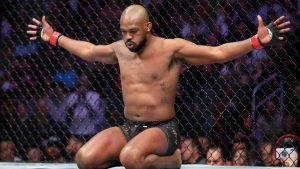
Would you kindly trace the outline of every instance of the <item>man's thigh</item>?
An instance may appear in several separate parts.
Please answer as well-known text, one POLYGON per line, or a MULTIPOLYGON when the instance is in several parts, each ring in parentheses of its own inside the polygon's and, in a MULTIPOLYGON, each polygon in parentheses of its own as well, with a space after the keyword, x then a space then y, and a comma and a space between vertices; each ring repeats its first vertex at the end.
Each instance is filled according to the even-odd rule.
POLYGON ((124 135, 120 129, 119 127, 114 127, 103 130, 90 139, 80 150, 85 152, 88 157, 92 160, 98 161, 100 163, 105 163, 109 161, 118 161, 120 153, 123 147, 126 145, 127 141, 124 135))
POLYGON ((160 155, 161 156, 166 155, 166 154, 168 147, 168 140, 165 134, 160 128, 156 127, 152 127, 145 130, 140 133, 133 138, 127 143, 126 147, 134 148, 135 149, 140 153, 140 155, 145 157, 146 156, 150 154, 160 155))

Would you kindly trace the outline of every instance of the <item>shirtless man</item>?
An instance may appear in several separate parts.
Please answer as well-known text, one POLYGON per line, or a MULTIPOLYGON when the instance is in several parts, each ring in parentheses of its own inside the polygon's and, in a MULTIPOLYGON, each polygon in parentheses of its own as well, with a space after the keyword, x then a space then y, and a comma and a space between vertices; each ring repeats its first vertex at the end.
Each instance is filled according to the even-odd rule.
POLYGON ((181 164, 179 145, 180 145, 180 135, 177 123, 175 119, 175 112, 174 108, 176 85, 177 85, 181 67, 183 63, 194 64, 200 64, 223 63, 244 55, 256 48, 260 48, 264 45, 271 43, 275 40, 283 40, 280 34, 289 31, 289 22, 284 22, 284 16, 277 19, 269 30, 263 24, 262 18, 258 16, 259 25, 257 36, 238 42, 229 43, 216 47, 197 45, 193 43, 179 38, 171 39, 165 39, 151 34, 152 25, 149 21, 149 17, 145 8, 139 5, 131 5, 124 10, 120 19, 120 28, 124 39, 108 45, 95 45, 88 42, 74 40, 54 31, 43 16, 41 22, 34 18, 33 19, 34 24, 28 25, 29 29, 27 33, 32 36, 29 40, 35 40, 40 37, 43 40, 55 46, 58 45, 85 60, 92 61, 97 61, 109 64, 119 64, 121 76, 123 96, 125 106, 124 111, 127 121, 124 125, 117 127, 112 127, 100 132, 87 142, 79 151, 76 156, 76 162, 80 168, 108 168, 115 161, 119 161, 127 168, 145 169, 150 168, 179 168, 181 164))

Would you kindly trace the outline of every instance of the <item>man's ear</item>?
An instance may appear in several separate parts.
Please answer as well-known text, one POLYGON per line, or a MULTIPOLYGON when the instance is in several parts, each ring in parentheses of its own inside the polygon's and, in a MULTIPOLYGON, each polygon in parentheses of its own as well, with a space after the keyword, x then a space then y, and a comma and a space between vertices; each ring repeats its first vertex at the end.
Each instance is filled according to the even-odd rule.
POLYGON ((147 22, 146 25, 146 30, 147 32, 151 32, 152 28, 152 23, 151 22, 147 22))

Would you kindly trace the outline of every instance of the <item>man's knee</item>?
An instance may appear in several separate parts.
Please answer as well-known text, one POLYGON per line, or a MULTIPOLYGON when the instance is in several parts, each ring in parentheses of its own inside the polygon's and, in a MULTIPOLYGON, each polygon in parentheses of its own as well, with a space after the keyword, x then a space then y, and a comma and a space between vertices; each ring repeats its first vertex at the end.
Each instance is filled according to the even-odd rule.
POLYGON ((86 153, 84 149, 80 149, 77 153, 75 157, 75 161, 79 169, 86 169, 95 167, 93 163, 94 161, 91 156, 92 155, 89 155, 87 151, 86 153))
POLYGON ((139 168, 139 166, 143 166, 143 160, 144 158, 140 151, 136 148, 130 147, 131 146, 127 146, 123 148, 120 154, 120 160, 122 164, 125 168, 139 168))
POLYGON ((79 169, 85 169, 102 168, 109 168, 107 167, 111 165, 111 162, 100 156, 95 154, 91 154, 88 150, 81 148, 77 153, 75 157, 75 161, 79 169))

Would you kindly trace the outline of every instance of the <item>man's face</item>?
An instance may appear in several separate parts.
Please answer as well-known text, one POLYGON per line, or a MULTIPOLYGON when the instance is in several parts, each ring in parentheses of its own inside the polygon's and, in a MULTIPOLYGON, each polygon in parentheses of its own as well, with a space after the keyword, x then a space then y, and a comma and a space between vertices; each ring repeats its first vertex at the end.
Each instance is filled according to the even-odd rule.
POLYGON ((41 151, 40 149, 36 148, 31 148, 28 152, 27 156, 29 160, 29 161, 34 162, 40 162, 42 158, 41 151))
POLYGON ((47 155, 53 160, 56 160, 60 158, 61 156, 61 148, 56 145, 51 145, 47 147, 46 150, 47 155))
POLYGON ((221 150, 219 149, 213 150, 215 149, 209 149, 206 156, 206 161, 208 165, 224 165, 224 161, 221 154, 221 150))
POLYGON ((0 148, 0 161, 13 161, 13 159, 15 155, 15 146, 12 142, 8 141, 3 141, 2 143, 1 141, 0 148))
POLYGON ((183 162, 185 162, 189 160, 192 156, 193 150, 192 140, 190 139, 184 139, 181 145, 180 150, 181 150, 182 158, 183 162))
POLYGON ((198 137, 198 141, 199 141, 202 147, 202 150, 205 154, 207 152, 210 145, 211 145, 209 140, 210 139, 204 136, 202 137, 198 137))
POLYGON ((249 116, 245 119, 244 124, 244 126, 247 130, 251 130, 253 126, 253 121, 251 117, 249 116))
POLYGON ((69 140, 67 145, 65 149, 67 153, 74 154, 76 154, 79 149, 82 145, 82 143, 78 141, 75 137, 71 137, 69 140))
POLYGON ((272 145, 270 144, 264 144, 262 148, 261 149, 261 153, 263 162, 265 166, 269 166, 273 164, 274 159, 273 156, 272 145))
POLYGON ((246 143, 242 142, 237 142, 233 143, 233 149, 232 147, 233 151, 234 151, 242 149, 246 149, 246 143))
POLYGON ((241 149, 236 151, 235 151, 233 155, 233 161, 234 165, 239 166, 248 165, 247 160, 247 154, 244 148, 243 150, 241 149))
POLYGON ((124 42, 127 48, 132 52, 138 52, 142 49, 143 49, 147 41, 147 38, 146 33, 147 35, 146 27, 146 23, 137 22, 129 21, 121 21, 121 27, 120 27, 122 34, 124 42))

